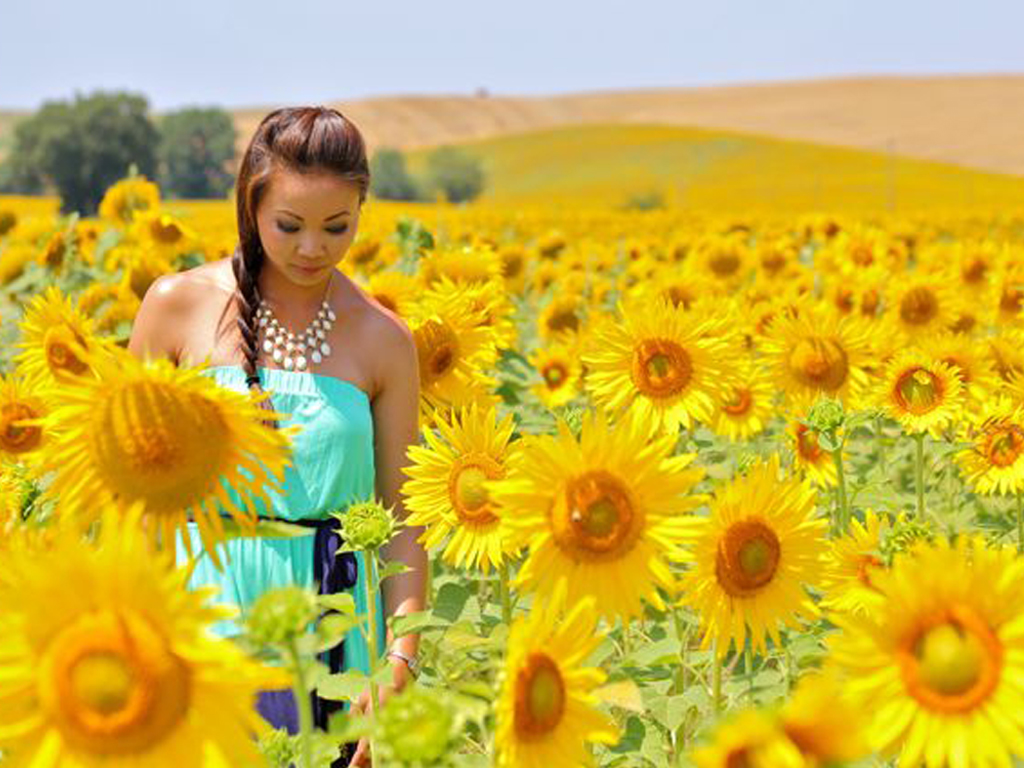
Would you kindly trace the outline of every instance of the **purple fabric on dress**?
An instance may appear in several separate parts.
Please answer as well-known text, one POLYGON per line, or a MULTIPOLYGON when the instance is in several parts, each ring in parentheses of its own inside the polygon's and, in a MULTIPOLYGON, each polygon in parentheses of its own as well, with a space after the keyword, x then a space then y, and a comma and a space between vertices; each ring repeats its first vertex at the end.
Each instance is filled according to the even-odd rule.
MULTIPOLYGON (((353 552, 337 552, 343 540, 339 530, 341 524, 335 517, 324 520, 290 520, 289 523, 315 528, 314 555, 314 576, 319 594, 335 594, 351 588, 358 583, 358 564, 353 552)), ((299 720, 298 709, 291 689, 260 691, 256 707, 260 715, 275 728, 283 728, 293 735, 299 732, 299 720)), ((312 692, 313 716, 315 727, 326 730, 330 715, 343 709, 342 702, 323 699, 312 692)), ((344 668, 344 643, 342 642, 320 655, 320 660, 326 664, 332 673, 342 672, 344 668)), ((343 751, 343 756, 332 763, 333 768, 346 768, 355 744, 349 744, 343 751)), ((324 616, 334 611, 326 611, 324 616)))

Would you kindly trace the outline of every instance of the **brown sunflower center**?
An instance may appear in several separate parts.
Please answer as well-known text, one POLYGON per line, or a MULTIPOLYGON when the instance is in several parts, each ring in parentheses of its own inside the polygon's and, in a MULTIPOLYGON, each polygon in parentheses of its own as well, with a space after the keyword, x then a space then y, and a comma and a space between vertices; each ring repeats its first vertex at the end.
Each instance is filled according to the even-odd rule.
POLYGON ((883 561, 875 555, 869 554, 861 554, 857 561, 857 580, 864 586, 870 589, 876 589, 871 577, 872 571, 884 569, 885 565, 883 561))
POLYGON ((547 328, 552 332, 572 331, 574 332, 579 330, 580 320, 573 307, 560 309, 551 314, 547 321, 547 328))
POLYGON ((932 291, 925 287, 917 287, 907 292, 900 303, 900 318, 909 325, 924 325, 929 323, 937 316, 939 309, 938 299, 932 291))
POLYGON ((985 259, 978 257, 974 257, 963 263, 961 270, 962 277, 965 282, 971 284, 981 282, 985 277, 988 271, 988 264, 985 259))
POLYGON ((557 664, 545 653, 535 651, 528 656, 525 662, 518 672, 515 683, 514 723, 517 734, 523 738, 539 737, 549 732, 558 726, 562 719, 566 708, 566 690, 564 680, 557 664))
POLYGON ((1001 312, 1013 315, 1019 314, 1024 304, 1024 291, 1018 288, 1011 286, 1005 286, 1001 294, 1000 301, 1000 308, 1001 312))
POLYGON ((985 454, 990 464, 999 467, 1005 467, 1012 466, 1024 451, 1024 429, 1014 424, 1006 424, 993 429, 987 436, 985 446, 985 454))
POLYGON ((161 244, 172 245, 182 239, 183 233, 179 225, 172 218, 162 216, 154 219, 150 223, 150 233, 153 239, 161 244))
POLYGON ((718 251, 711 255, 708 261, 709 268, 717 277, 728 277, 734 275, 740 267, 741 260, 738 254, 729 250, 718 251))
POLYGON ((431 318, 416 330, 414 334, 418 352, 420 374, 424 385, 432 384, 447 374, 453 367, 458 359, 459 351, 458 339, 453 331, 447 324, 431 318))
POLYGON ((849 368, 847 353, 839 342, 834 339, 818 337, 801 339, 793 348, 789 358, 789 366, 796 379, 806 386, 829 392, 833 392, 841 388, 847 379, 849 368))
POLYGON ((998 684, 1003 658, 1002 644, 987 623, 970 608, 954 605, 924 625, 899 653, 902 676, 909 693, 928 708, 947 713, 960 713, 973 710, 988 698, 998 684))
POLYGON ((553 524, 555 541, 563 551, 578 560, 612 560, 621 558, 633 548, 643 529, 644 517, 626 486, 619 478, 604 470, 592 470, 571 480, 553 512, 553 524))
POLYGON ((869 289, 864 294, 861 301, 861 312, 863 316, 873 317, 876 315, 881 303, 881 294, 875 289, 869 289))
POLYGON ((731 397, 721 405, 723 412, 732 416, 741 416, 747 413, 751 408, 753 400, 751 390, 744 388, 734 388, 731 397))
POLYGON ((26 453, 36 449, 41 445, 43 432, 42 427, 19 424, 24 420, 40 418, 41 414, 38 413, 27 404, 22 402, 9 402, 0 404, 0 450, 13 454, 26 453))
POLYGON ((165 639, 146 621, 137 615, 103 612, 83 616, 62 631, 50 645, 41 663, 39 691, 40 699, 65 739, 77 748, 99 755, 127 755, 145 751, 165 738, 186 716, 190 704, 191 681, 187 667, 172 651, 165 639))
POLYGON ((79 376, 89 369, 88 363, 83 359, 87 346, 85 339, 76 331, 66 324, 58 324, 47 330, 44 336, 43 345, 46 359, 49 367, 54 376, 58 378, 66 376, 74 377, 79 376))
POLYGON ((548 389, 553 390, 559 389, 566 381, 568 377, 568 372, 564 363, 557 361, 546 364, 542 370, 542 375, 548 389))
POLYGON ((944 394, 944 390, 942 382, 937 375, 923 368, 917 367, 902 373, 897 380, 894 391, 897 403, 902 410, 915 415, 921 415, 931 411, 941 404, 944 394))
POLYGON ((504 468, 492 457, 483 453, 471 453, 459 457, 453 464, 448 480, 449 498, 462 523, 479 526, 495 523, 498 519, 485 484, 489 481, 501 479, 505 474, 504 468))
POLYGON ((761 520, 749 519, 734 523, 727 529, 719 544, 716 556, 716 573, 719 584, 730 596, 745 597, 755 593, 771 582, 777 570, 781 554, 780 542, 775 532, 761 520))
POLYGON ((645 339, 638 344, 634 351, 632 365, 632 380, 641 393, 649 397, 663 398, 678 394, 686 388, 693 376, 693 367, 691 357, 683 347, 674 341, 663 339, 645 339))
POLYGON ((806 461, 810 463, 815 463, 825 455, 824 450, 819 445, 816 433, 803 424, 796 425, 796 445, 799 455, 806 461))
POLYGON ((689 309, 698 297, 696 291, 692 288, 688 286, 678 285, 670 285, 662 294, 677 308, 689 309))

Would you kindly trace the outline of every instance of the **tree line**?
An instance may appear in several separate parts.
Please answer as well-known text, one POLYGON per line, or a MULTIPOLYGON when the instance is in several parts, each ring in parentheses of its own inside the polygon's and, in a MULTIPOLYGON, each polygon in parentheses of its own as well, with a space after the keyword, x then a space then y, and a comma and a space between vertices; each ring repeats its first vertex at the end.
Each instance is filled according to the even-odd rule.
MULTIPOLYGON (((137 93, 97 91, 87 95, 76 94, 73 99, 46 101, 37 112, 15 124, 6 159, 0 165, 0 194, 59 194, 62 212, 94 215, 106 189, 127 174, 132 163, 140 173, 158 182, 166 198, 225 198, 233 190, 236 132, 231 114, 220 107, 188 107, 153 117, 146 97, 137 93)), ((454 203, 475 199, 484 189, 485 176, 479 159, 458 147, 440 147, 427 154, 424 173, 415 176, 407 169, 405 157, 398 149, 380 148, 370 157, 371 194, 379 198, 406 201, 433 200, 440 196, 454 203)))

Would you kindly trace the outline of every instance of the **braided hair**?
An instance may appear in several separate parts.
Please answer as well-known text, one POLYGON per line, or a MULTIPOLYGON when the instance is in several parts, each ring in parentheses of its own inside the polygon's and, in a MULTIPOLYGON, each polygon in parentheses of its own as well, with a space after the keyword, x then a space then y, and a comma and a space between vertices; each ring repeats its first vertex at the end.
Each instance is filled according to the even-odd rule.
MULTIPOLYGON (((235 188, 236 214, 240 242, 232 255, 232 268, 236 283, 234 296, 246 382, 251 392, 263 393, 261 379, 257 366, 260 352, 256 314, 260 301, 258 278, 266 256, 259 235, 256 216, 258 205, 275 170, 281 168, 301 172, 326 171, 356 183, 360 191, 360 203, 365 202, 369 187, 370 175, 364 140, 358 128, 337 110, 325 107, 292 107, 277 109, 266 115, 257 128, 242 158, 235 188)), ((265 410, 274 411, 269 397, 259 403, 265 410)), ((267 426, 278 427, 276 420, 267 420, 267 426)))

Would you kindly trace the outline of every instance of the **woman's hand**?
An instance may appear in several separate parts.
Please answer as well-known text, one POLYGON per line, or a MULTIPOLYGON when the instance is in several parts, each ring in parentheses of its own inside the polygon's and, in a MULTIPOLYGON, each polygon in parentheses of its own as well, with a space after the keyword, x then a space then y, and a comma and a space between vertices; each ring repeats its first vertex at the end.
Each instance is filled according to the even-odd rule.
MULTIPOLYGON (((378 690, 378 698, 381 706, 392 695, 401 691, 413 677, 407 665, 403 660, 392 657, 388 657, 393 673, 392 684, 381 686, 378 690)), ((373 765, 370 759, 368 738, 364 737, 359 740, 355 754, 349 764, 349 768, 366 768, 373 765)), ((371 714, 370 691, 366 689, 352 707, 352 712, 367 715, 371 714)))

